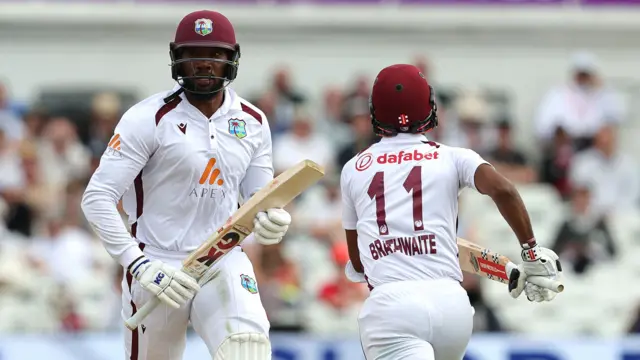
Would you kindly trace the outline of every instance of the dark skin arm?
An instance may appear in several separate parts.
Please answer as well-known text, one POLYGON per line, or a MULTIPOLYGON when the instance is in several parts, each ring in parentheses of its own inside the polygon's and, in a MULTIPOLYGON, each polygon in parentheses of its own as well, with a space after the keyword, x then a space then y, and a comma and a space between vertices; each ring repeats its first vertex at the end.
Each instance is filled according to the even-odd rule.
POLYGON ((515 187, 509 180, 499 173, 491 166, 484 164, 479 166, 474 175, 475 186, 480 193, 491 197, 503 217, 516 235, 520 243, 532 246, 529 241, 534 238, 533 232, 529 216, 524 204, 518 192, 515 187))
POLYGON ((360 259, 360 256, 358 246, 358 236, 356 230, 345 230, 348 248, 349 257, 352 264, 354 268, 357 272, 364 273, 364 269, 360 259))

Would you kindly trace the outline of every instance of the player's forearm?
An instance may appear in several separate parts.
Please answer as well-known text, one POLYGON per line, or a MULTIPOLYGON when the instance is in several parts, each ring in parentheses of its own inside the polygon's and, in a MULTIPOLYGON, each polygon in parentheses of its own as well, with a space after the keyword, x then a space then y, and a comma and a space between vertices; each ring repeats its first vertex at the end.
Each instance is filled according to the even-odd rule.
POLYGON ((353 267, 356 271, 360 273, 364 273, 364 268, 360 258, 360 255, 358 247, 357 236, 357 230, 345 230, 348 249, 348 255, 353 267))
POLYGON ((107 252, 125 268, 136 259, 143 254, 127 230, 117 209, 115 200, 108 194, 102 191, 88 188, 83 195, 82 204, 82 209, 89 223, 102 241, 107 252))
POLYGON ((514 232, 520 243, 521 244, 528 244, 530 240, 534 238, 532 227, 528 213, 524 204, 518 192, 514 186, 510 184, 509 185, 491 195, 491 196, 502 216, 514 232))

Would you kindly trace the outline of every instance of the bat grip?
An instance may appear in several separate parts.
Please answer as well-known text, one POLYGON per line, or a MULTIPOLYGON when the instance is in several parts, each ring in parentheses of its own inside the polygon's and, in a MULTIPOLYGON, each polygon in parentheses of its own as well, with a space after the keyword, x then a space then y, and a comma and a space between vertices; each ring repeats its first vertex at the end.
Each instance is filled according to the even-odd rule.
POLYGON ((125 321, 125 325, 128 329, 132 331, 138 328, 138 327, 142 322, 160 303, 160 299, 156 297, 152 297, 147 303, 128 319, 125 321))
POLYGON ((535 285, 548 289, 557 293, 564 291, 564 286, 562 282, 544 277, 540 276, 528 276, 526 281, 535 285))

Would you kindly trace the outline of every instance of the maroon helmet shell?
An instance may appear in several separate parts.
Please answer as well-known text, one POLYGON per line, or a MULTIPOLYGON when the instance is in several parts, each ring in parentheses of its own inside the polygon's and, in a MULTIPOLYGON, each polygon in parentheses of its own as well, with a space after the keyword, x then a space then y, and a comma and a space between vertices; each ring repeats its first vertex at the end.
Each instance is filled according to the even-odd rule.
POLYGON ((190 13, 183 18, 177 27, 174 42, 176 48, 189 46, 198 47, 218 47, 230 50, 235 50, 237 45, 235 33, 233 26, 227 17, 218 12, 206 10, 201 10, 190 13))
POLYGON ((428 83, 425 77, 416 66, 404 64, 396 64, 385 68, 378 74, 373 85, 370 102, 370 107, 374 129, 379 134, 392 136, 399 132, 420 133, 433 128, 437 125, 436 109, 432 87, 428 83))

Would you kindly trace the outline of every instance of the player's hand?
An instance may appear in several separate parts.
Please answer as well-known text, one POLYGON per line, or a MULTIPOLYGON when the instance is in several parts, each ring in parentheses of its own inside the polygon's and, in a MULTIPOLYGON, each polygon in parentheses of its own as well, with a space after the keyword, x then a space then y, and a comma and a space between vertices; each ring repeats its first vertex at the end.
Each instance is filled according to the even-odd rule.
POLYGON ((552 250, 540 247, 536 246, 530 249, 523 249, 522 253, 522 257, 524 261, 509 273, 509 289, 510 295, 514 298, 518 298, 523 291, 524 291, 530 301, 550 301, 557 295, 554 291, 537 286, 528 282, 526 279, 534 276, 545 277, 554 280, 558 280, 561 274, 562 269, 557 255, 552 250))
POLYGON ((200 288, 196 280, 189 275, 176 268, 157 260, 152 261, 143 256, 137 259, 128 267, 130 272, 136 279, 144 289, 150 292, 156 296, 163 302, 173 308, 178 308, 194 297, 196 293, 200 288))
POLYGON ((363 273, 358 272, 353 266, 352 262, 349 260, 346 265, 345 268, 345 275, 350 282, 361 283, 365 283, 366 279, 363 273))
POLYGON ((272 245, 280 242, 287 231, 291 222, 291 217, 289 213, 283 209, 277 208, 267 209, 267 212, 259 212, 254 219, 254 235, 257 242, 263 245, 272 245))
MULTIPOLYGON (((552 250, 545 248, 540 248, 540 260, 543 264, 548 274, 542 276, 554 280, 559 280, 562 274, 562 267, 557 254, 552 250)), ((536 302, 549 301, 553 300, 557 294, 557 293, 549 289, 544 288, 534 284, 527 282, 524 289, 525 294, 528 300, 536 302)), ((526 269, 527 262, 523 262, 523 267, 527 273, 528 277, 539 275, 526 269)))

